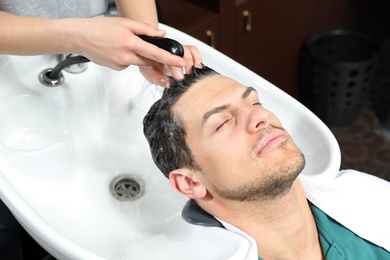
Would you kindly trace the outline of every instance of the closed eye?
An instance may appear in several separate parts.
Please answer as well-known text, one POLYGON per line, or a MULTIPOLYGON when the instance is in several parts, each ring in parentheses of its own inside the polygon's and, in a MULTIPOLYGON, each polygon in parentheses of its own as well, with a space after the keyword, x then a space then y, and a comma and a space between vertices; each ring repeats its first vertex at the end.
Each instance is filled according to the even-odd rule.
POLYGON ((255 102, 251 104, 254 105, 258 105, 262 106, 263 104, 259 102, 255 102))
POLYGON ((216 128, 216 131, 218 131, 226 125, 232 118, 230 118, 226 120, 216 128))

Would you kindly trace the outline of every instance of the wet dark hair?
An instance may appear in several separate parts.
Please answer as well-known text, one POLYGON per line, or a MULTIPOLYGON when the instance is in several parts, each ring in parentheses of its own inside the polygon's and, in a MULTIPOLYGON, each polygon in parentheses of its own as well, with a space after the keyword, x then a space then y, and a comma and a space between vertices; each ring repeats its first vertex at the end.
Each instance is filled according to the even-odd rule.
POLYGON ((181 96, 195 83, 209 76, 219 74, 211 68, 204 66, 201 69, 193 67, 191 74, 185 75, 184 79, 180 80, 171 79, 171 87, 164 90, 161 99, 154 103, 144 118, 143 123, 143 128, 144 134, 149 144, 150 150, 154 161, 157 166, 168 179, 169 173, 173 170, 185 167, 195 170, 201 169, 196 163, 189 147, 186 142, 186 132, 179 117, 173 112, 173 107, 181 96))

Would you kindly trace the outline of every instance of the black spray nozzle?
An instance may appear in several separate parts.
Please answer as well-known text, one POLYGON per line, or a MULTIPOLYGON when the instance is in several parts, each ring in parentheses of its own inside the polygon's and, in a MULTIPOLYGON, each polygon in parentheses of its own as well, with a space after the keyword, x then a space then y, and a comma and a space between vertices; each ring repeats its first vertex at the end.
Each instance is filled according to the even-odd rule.
POLYGON ((182 45, 178 42, 175 40, 168 38, 161 37, 143 36, 139 36, 141 39, 156 46, 169 52, 172 54, 182 57, 184 56, 184 49, 182 45))

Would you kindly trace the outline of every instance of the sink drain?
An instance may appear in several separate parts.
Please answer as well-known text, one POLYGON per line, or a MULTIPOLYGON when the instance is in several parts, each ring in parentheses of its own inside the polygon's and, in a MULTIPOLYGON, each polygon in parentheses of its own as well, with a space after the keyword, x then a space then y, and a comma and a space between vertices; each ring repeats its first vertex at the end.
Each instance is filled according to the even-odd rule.
POLYGON ((130 201, 135 200, 142 196, 144 192, 144 184, 142 180, 138 177, 133 175, 125 174, 123 174, 116 177, 111 181, 110 186, 110 191, 113 196, 117 199, 121 201, 130 201))

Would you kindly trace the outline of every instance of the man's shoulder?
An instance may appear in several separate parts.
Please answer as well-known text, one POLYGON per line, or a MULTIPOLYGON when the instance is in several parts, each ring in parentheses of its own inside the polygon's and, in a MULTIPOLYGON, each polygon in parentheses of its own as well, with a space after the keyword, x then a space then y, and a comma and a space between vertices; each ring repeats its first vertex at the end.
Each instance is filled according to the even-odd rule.
POLYGON ((324 182, 318 181, 320 179, 312 178, 309 176, 301 176, 300 179, 304 188, 307 198, 315 205, 328 215, 347 228, 359 236, 373 243, 384 247, 388 250, 390 250, 390 214, 389 206, 390 190, 390 183, 384 180, 368 174, 352 170, 345 170, 339 172, 332 180, 324 182))
POLYGON ((317 207, 310 203, 309 203, 315 219, 319 233, 319 236, 323 252, 327 259, 338 259, 341 257, 344 259, 386 259, 390 257, 390 254, 387 250, 360 237, 350 230, 342 225, 337 221, 323 212, 317 207))

